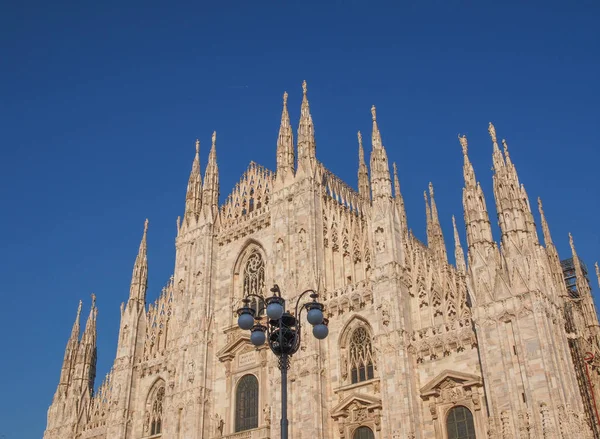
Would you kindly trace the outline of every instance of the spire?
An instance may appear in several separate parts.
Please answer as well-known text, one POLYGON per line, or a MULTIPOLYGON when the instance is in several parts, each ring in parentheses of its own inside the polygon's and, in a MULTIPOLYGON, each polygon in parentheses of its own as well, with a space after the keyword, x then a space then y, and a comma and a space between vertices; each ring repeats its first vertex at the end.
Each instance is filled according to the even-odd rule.
POLYGON ((80 332, 80 318, 82 307, 82 302, 80 299, 79 303, 75 321, 72 328, 70 340, 78 341, 80 332))
POLYGON ((542 201, 540 197, 538 197, 538 209, 540 214, 541 220, 542 232, 543 230, 544 243, 546 246, 551 245, 553 245, 553 243, 549 228, 547 222, 543 208, 542 201))
POLYGON ((453 214, 452 218, 455 245, 455 252, 456 268, 460 273, 465 274, 466 272, 466 266, 465 262, 464 253, 460 242, 460 238, 458 232, 454 215, 453 214))
POLYGON ((80 318, 82 307, 82 301, 80 300, 70 336, 66 346, 60 377, 59 384, 56 392, 54 396, 55 401, 66 396, 67 391, 72 379, 72 372, 79 344, 80 324, 80 318))
POLYGON ((588 330, 588 337, 593 338, 595 347, 599 345, 600 339, 600 326, 594 302, 592 297, 590 285, 575 249, 574 241, 572 236, 569 232, 569 241, 572 253, 573 263, 575 270, 575 276, 577 293, 582 302, 583 317, 588 330))
POLYGON ((86 325, 84 332, 82 336, 81 343, 91 345, 95 347, 96 343, 96 323, 97 315, 96 298, 95 294, 90 295, 92 299, 92 303, 89 315, 87 320, 86 325))
POLYGON ((427 227, 428 233, 428 245, 435 253, 439 261, 447 263, 447 255, 444 240, 434 196, 434 191, 432 183, 430 181, 429 185, 430 207, 427 203, 427 195, 424 193, 426 205, 426 211, 428 215, 428 223, 427 227))
POLYGON ((308 171, 316 165, 316 145, 314 133, 314 127, 307 96, 307 84, 304 80, 302 85, 303 91, 303 97, 301 107, 301 113, 298 131, 298 167, 308 171))
POLYGON ((545 246, 547 255, 548 255, 551 272, 558 289, 559 295, 565 296, 568 294, 560 261, 556 248, 553 242, 543 208, 541 198, 538 197, 538 209, 540 214, 545 246))
POLYGON ((477 184, 473 167, 469 159, 468 154, 468 144, 466 136, 463 135, 462 138, 459 134, 458 138, 461 145, 464 159, 463 172, 465 183, 465 187, 471 188, 475 188, 477 184))
POLYGON ((188 223, 192 219, 197 219, 201 210, 202 202, 202 184, 200 170, 199 152, 200 144, 199 140, 197 138, 195 145, 196 150, 189 179, 187 188, 184 221, 188 223))
POLYGON ((371 186, 373 199, 380 198, 391 198, 392 195, 391 182, 387 154, 382 142, 381 136, 376 119, 376 110, 375 106, 372 106, 371 111, 373 123, 372 140, 372 149, 370 162, 371 168, 371 186))
POLYGON ((147 253, 147 241, 148 219, 146 219, 144 223, 144 229, 137 256, 134 265, 131 283, 130 286, 130 292, 129 301, 136 301, 140 304, 145 304, 148 274, 147 253))
POLYGON ((596 263, 595 261, 595 269, 598 280, 598 284, 600 288, 600 268, 597 261, 596 263))
POLYGON ((95 294, 91 294, 92 304, 83 335, 79 347, 78 360, 78 364, 76 368, 76 372, 81 374, 75 377, 76 383, 80 383, 79 391, 86 390, 91 393, 93 391, 96 372, 97 349, 96 344, 97 337, 96 328, 97 311, 95 294))
POLYGON ((212 144, 208 159, 208 163, 205 172, 203 188, 203 199, 204 207, 210 211, 213 218, 215 218, 218 212, 219 190, 219 177, 216 153, 216 130, 212 135, 212 144))
POLYGON ((366 199, 370 199, 370 187, 368 171, 364 155, 364 150, 362 142, 362 136, 359 130, 357 134, 358 139, 359 149, 359 156, 358 179, 359 195, 366 199))
POLYGON ((469 250, 475 246, 496 246, 493 240, 490 221, 482 188, 476 179, 473 167, 468 156, 468 144, 467 137, 458 135, 458 138, 461 145, 464 161, 463 168, 463 172, 465 183, 463 190, 463 204, 467 238, 467 242, 469 250))
POLYGON ((394 161, 393 165, 394 181, 394 193, 397 206, 398 206, 399 214, 403 229, 403 233, 404 231, 405 235, 408 231, 407 223, 407 219, 404 200, 401 192, 396 163, 394 161))
POLYGON ((284 91, 283 100, 283 107, 279 132, 277 146, 277 177, 282 181, 289 175, 293 176, 294 172, 295 158, 294 152, 293 135, 287 105, 288 94, 284 91))
POLYGON ((495 128, 491 122, 488 129, 493 145, 493 160, 494 166, 493 185, 499 223, 502 233, 502 246, 507 255, 521 255, 524 249, 539 244, 537 233, 527 194, 524 188, 519 181, 515 166, 512 162, 508 153, 508 146, 506 140, 502 140, 504 151, 504 156, 498 145, 495 128))

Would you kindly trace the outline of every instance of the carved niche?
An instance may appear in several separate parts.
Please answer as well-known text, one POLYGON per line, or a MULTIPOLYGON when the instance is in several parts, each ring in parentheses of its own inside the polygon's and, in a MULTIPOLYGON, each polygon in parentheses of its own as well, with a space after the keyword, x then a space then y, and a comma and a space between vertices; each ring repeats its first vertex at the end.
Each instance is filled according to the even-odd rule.
POLYGON ((380 399, 373 396, 360 393, 354 393, 344 399, 333 408, 331 416, 336 423, 340 439, 350 439, 353 431, 360 426, 366 426, 376 432, 381 430, 382 405, 380 399))

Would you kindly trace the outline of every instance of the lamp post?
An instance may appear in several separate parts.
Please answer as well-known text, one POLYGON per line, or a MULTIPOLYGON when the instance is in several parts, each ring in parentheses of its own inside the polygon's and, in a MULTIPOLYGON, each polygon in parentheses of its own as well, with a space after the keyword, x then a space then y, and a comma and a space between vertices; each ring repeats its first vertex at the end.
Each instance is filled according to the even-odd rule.
POLYGON ((313 336, 320 340, 325 339, 328 334, 327 320, 323 315, 323 305, 316 300, 319 294, 311 289, 304 291, 297 299, 294 315, 286 311, 285 300, 281 296, 280 288, 276 284, 269 290, 274 294, 266 299, 262 295, 250 294, 243 298, 244 307, 237 309, 238 319, 238 326, 242 329, 251 331, 250 337, 252 344, 258 347, 268 341, 270 349, 278 358, 278 366, 281 372, 281 396, 282 400, 281 413, 281 439, 288 439, 287 400, 287 371, 289 367, 291 356, 296 353, 300 346, 301 340, 301 321, 300 316, 303 310, 307 310, 307 320, 313 327, 313 336), (261 324, 262 316, 261 311, 266 308, 267 320, 266 325, 261 324), (249 306, 253 296, 258 301, 256 310, 249 306), (300 305, 300 301, 308 293, 312 300, 300 305))

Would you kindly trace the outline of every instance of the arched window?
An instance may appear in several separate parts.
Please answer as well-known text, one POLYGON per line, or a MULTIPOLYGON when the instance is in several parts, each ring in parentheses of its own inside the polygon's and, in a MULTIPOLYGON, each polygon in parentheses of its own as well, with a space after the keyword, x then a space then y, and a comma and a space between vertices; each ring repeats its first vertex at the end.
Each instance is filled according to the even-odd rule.
POLYGON ((368 427, 363 426, 356 429, 353 435, 353 439, 374 439, 374 434, 372 430, 368 427))
POLYGON ((454 406, 448 413, 446 422, 448 439, 475 439, 475 429, 472 414, 470 410, 463 406, 454 406))
MULTIPOLYGON (((261 254, 255 249, 248 258, 246 264, 243 275, 243 293, 244 297, 251 294, 263 295, 265 284, 265 265, 261 254)), ((263 310, 258 308, 258 304, 256 299, 252 297, 250 306, 254 309, 257 315, 263 312, 263 310)))
POLYGON ((364 327, 360 326, 354 330, 350 339, 349 350, 349 363, 351 379, 352 384, 372 379, 374 378, 374 372, 372 348, 371 341, 368 332, 364 327))
POLYGON ((162 421, 163 403, 165 391, 165 387, 160 385, 155 391, 154 397, 152 401, 152 409, 150 419, 150 435, 159 435, 162 431, 162 421))
POLYGON ((253 375, 249 374, 242 377, 239 382, 236 391, 236 406, 235 427, 235 431, 238 432, 251 429, 258 427, 259 390, 258 385, 258 379, 253 375))

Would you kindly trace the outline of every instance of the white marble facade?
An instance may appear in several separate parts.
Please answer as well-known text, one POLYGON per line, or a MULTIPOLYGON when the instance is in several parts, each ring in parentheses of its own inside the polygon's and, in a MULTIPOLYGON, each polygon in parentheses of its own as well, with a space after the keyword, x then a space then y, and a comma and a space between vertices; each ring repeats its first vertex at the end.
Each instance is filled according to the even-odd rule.
POLYGON ((467 138, 458 138, 464 154, 464 218, 467 232, 466 261, 454 223, 455 264, 450 266, 431 184, 425 196, 427 217, 427 245, 417 240, 409 230, 395 165, 391 171, 373 107, 372 147, 369 168, 365 162, 362 138, 359 132, 358 192, 335 176, 316 157, 314 130, 304 83, 300 124, 294 141, 285 94, 277 151, 276 173, 253 162, 221 207, 215 133, 202 180, 197 141, 183 217, 178 223, 175 272, 156 301, 146 305, 147 265, 147 222, 134 267, 129 298, 122 308, 117 354, 111 371, 94 392, 96 353, 96 304, 92 307, 83 335, 79 338, 79 313, 66 349, 59 384, 49 410, 45 439, 103 438, 116 439, 279 438, 280 376, 275 356, 266 347, 254 348, 248 341, 248 332, 237 329, 235 312, 245 291, 265 292, 276 281, 289 303, 305 288, 318 288, 329 321, 330 337, 319 342, 307 333, 289 371, 289 411, 291 439, 507 438, 549 438, 594 437, 590 399, 597 395, 585 391, 581 367, 588 367, 593 381, 599 378, 594 360, 576 363, 577 352, 598 350, 598 320, 588 284, 580 279, 578 298, 568 296, 559 262, 540 203, 544 245, 540 243, 529 201, 504 143, 501 151, 493 124, 489 124, 494 164, 494 194, 502 236, 500 245, 493 240, 485 199, 467 154, 467 138))

